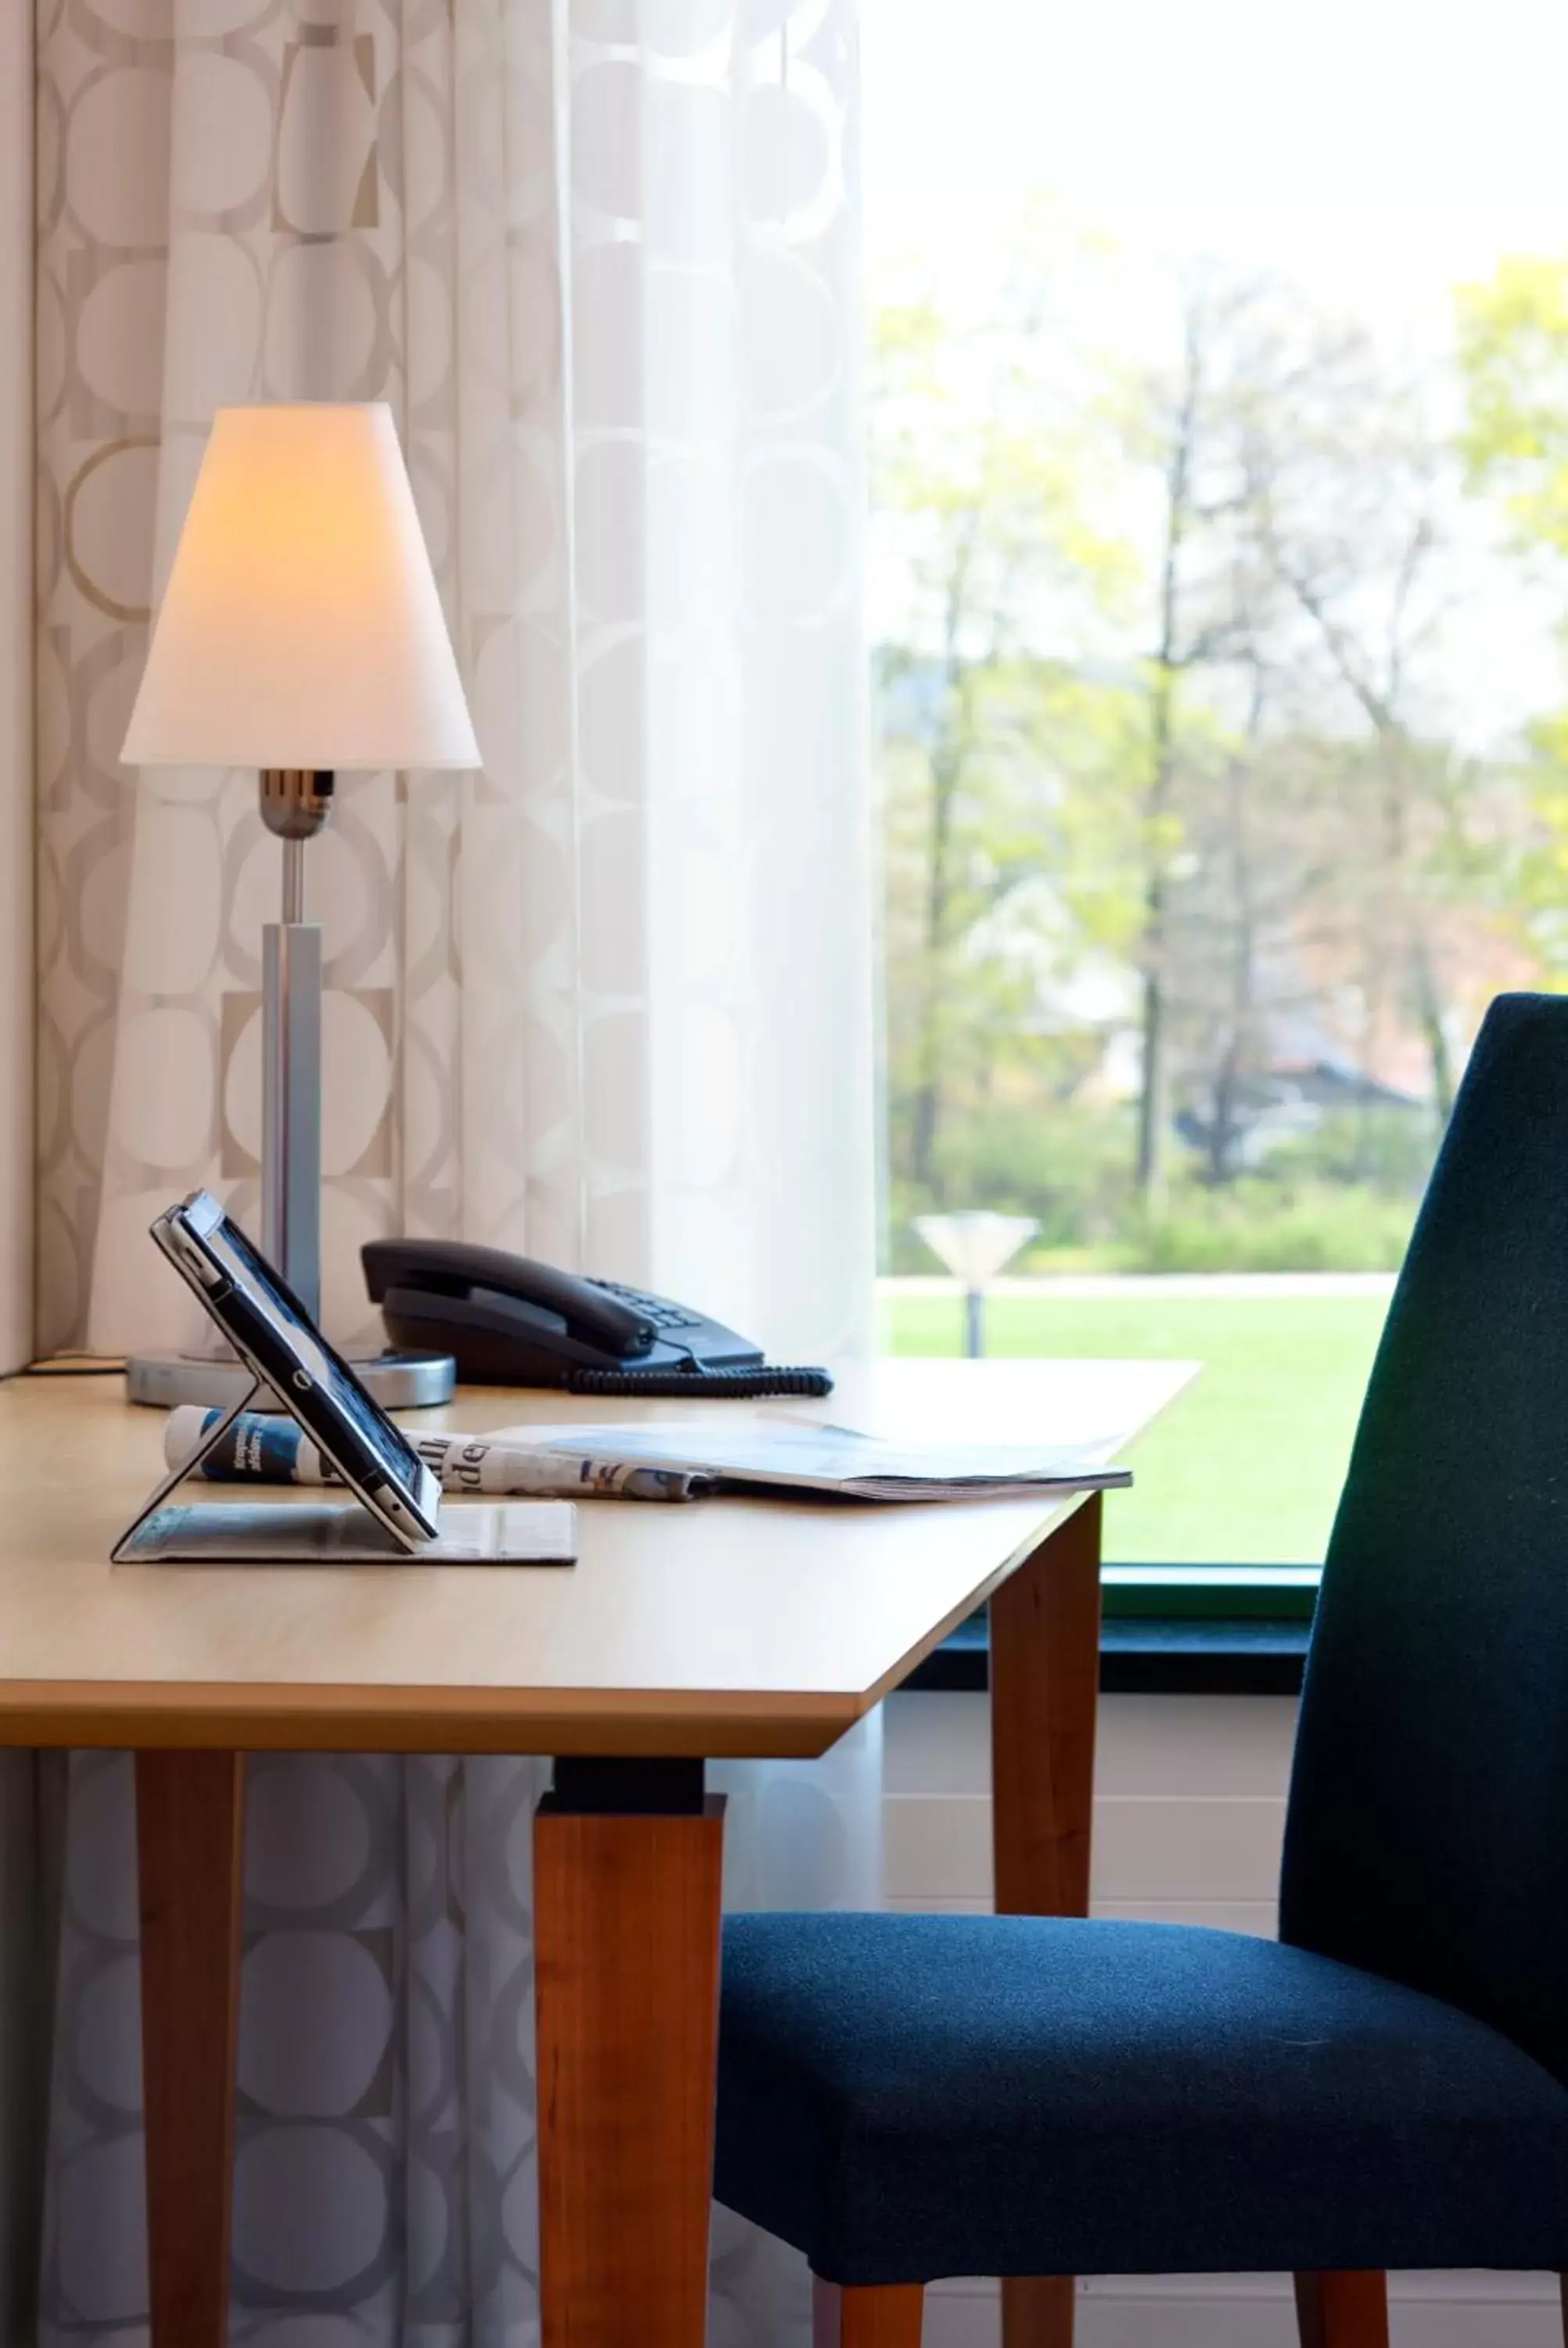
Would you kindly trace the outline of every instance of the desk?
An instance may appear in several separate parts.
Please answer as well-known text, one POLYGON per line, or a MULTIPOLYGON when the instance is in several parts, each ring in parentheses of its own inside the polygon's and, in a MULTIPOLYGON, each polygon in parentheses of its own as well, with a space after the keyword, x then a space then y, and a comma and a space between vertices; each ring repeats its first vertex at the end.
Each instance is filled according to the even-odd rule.
MULTIPOLYGON (((670 1507, 583 1503, 579 1564, 561 1569, 109 1567, 109 1546, 157 1477, 164 1420, 125 1406, 107 1380, 15 1381, 0 1392, 0 1745, 131 1747, 137 1754, 150 2271, 155 2348, 220 2348, 226 2323, 245 1752, 252 1749, 546 1754, 557 1756, 556 1787, 535 1825, 543 2329, 549 2348, 694 2348, 703 2334, 723 1816, 702 1786, 707 1756, 821 1755, 978 1604, 991 1600, 998 1906, 1078 1913, 1086 1907, 1098 1617, 1099 1505, 1096 1499, 878 1509, 764 1500, 670 1507)), ((1132 1437, 1185 1381, 1184 1365, 893 1364, 845 1382, 835 1406, 846 1421, 951 1437, 1132 1437)), ((420 1425, 692 1415, 692 1407, 472 1390, 420 1425)), ((1015 2291, 1011 2342, 1063 2337, 1055 2285, 1015 2291)))

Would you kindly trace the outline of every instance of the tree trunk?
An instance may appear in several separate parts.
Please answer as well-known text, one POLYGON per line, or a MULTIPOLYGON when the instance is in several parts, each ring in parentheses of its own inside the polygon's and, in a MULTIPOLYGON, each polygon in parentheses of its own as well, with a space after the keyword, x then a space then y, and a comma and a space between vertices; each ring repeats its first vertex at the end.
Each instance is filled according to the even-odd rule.
POLYGON ((1227 816, 1234 906, 1234 936, 1231 961, 1228 1029, 1213 1090, 1207 1169, 1211 1188, 1229 1184, 1237 1174, 1236 1151, 1241 1136, 1241 1089, 1253 1025, 1257 920, 1254 899, 1248 799, 1252 756, 1262 731, 1265 695, 1261 671, 1255 663, 1245 735, 1247 753, 1227 760, 1227 816))
POLYGON ((1166 469, 1164 541, 1161 572, 1159 637, 1153 664, 1150 778, 1145 801, 1145 871, 1142 942, 1142 1065, 1134 1173, 1137 1191, 1146 1210, 1158 1213, 1165 1204, 1170 1103, 1168 965, 1168 847, 1165 836, 1173 783, 1174 702, 1179 667, 1178 637, 1183 541, 1188 523, 1202 381, 1201 324, 1194 311, 1187 320, 1184 377, 1166 469))
POLYGON ((1235 1175, 1234 1153, 1238 1137, 1237 1100, 1239 1068, 1239 1036, 1234 1029, 1220 1061, 1211 1097, 1211 1111, 1206 1159, 1206 1179, 1210 1188, 1228 1186, 1235 1175))
POLYGON ((924 919, 924 965, 917 1057, 918 1075, 912 1105, 909 1170, 916 1186, 939 1201, 941 1188, 937 1160, 943 1110, 943 995, 951 884, 950 860, 954 819, 972 717, 969 675, 960 651, 968 567, 967 550, 958 559, 948 589, 944 632, 945 705, 941 729, 931 752, 931 829, 924 919))
POLYGON ((940 1193, 935 1156, 941 1126, 943 1073, 942 1059, 943 994, 950 881, 948 869, 954 807, 960 760, 947 745, 932 755, 932 837, 925 911, 924 985, 918 1058, 919 1080, 914 1097, 911 1137, 911 1170, 915 1182, 935 1197, 940 1193))
POLYGON ((1412 984, 1418 1019, 1428 1053, 1436 1113, 1440 1130, 1447 1127, 1453 1105, 1456 1083, 1451 1049, 1444 1025, 1437 981, 1427 940, 1418 928, 1411 943, 1412 984))
MULTIPOLYGON (((1163 1209, 1167 1194, 1165 1130, 1169 1114, 1168 1063, 1163 983, 1154 967, 1145 967, 1142 989, 1143 1070, 1139 1099, 1135 1179, 1144 1208, 1154 1213, 1163 1209)), ((1145 946, 1157 937, 1157 917, 1151 907, 1145 946)))
POLYGON ((1446 1128, 1453 1103, 1455 1082, 1452 1057, 1444 1025, 1438 980, 1423 923, 1422 911, 1410 875, 1410 821, 1412 795, 1408 769, 1409 745, 1402 726, 1389 715, 1378 728, 1385 769, 1385 834, 1394 885, 1409 907, 1409 926, 1406 955, 1414 1014, 1426 1048, 1439 1129, 1446 1128))
POLYGON ((1164 615, 1153 690, 1151 777, 1145 808, 1147 840, 1142 942, 1142 1064, 1137 1130, 1136 1186, 1146 1210, 1158 1213, 1165 1203, 1167 1182, 1167 1140, 1170 1109, 1167 974, 1167 852, 1163 834, 1173 783, 1174 568, 1180 525, 1173 508, 1172 532, 1167 550, 1164 615))

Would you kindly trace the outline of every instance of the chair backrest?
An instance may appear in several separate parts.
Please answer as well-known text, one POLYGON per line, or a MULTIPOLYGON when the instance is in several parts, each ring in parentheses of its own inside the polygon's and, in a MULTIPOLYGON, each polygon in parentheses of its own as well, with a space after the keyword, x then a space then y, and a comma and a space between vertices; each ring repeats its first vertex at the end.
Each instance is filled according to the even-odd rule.
POLYGON ((1435 1995, 1496 2027, 1568 2083, 1568 1000, 1519 994, 1498 999, 1482 1026, 1425 1198, 1376 1360, 1329 1550, 1307 1673, 1290 1797, 1282 1884, 1281 1937, 1435 1995))

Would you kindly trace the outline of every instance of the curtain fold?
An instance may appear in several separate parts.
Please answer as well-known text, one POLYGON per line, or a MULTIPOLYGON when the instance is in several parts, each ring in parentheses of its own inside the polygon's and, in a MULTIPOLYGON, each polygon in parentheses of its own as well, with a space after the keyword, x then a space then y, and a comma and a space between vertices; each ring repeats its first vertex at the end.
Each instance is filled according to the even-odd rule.
MULTIPOLYGON (((213 408, 251 398, 386 398, 397 418, 485 753, 479 777, 350 776, 308 860, 311 909, 326 927, 324 1318, 341 1340, 370 1334, 358 1246, 393 1230, 461 1234, 686 1295, 791 1359, 856 1351, 868 1330, 873 1212, 868 895, 858 597, 854 0, 38 0, 40 1169, 42 1343, 118 1350, 187 1341, 186 1299, 145 1238, 151 1214, 199 1180, 254 1218, 259 1158, 260 934, 279 887, 249 773, 124 772, 116 754, 213 408)), ((235 2338, 279 2348, 518 2343, 535 2337, 528 1828, 541 1765, 311 1756, 258 1763, 249 1843, 235 2338)), ((71 1772, 41 2338, 132 2343, 144 2327, 130 1778, 122 1756, 77 1756, 71 1772)), ((817 1766, 732 1770, 731 1896, 760 1904, 876 1899, 878 1772, 875 1726, 817 1766)), ((715 2234, 715 2339, 764 2343, 801 2336, 800 2274, 728 2220, 715 2234)))
POLYGON ((247 772, 123 771, 117 747, 214 407, 256 397, 388 398, 397 417, 485 750, 480 777, 350 776, 307 863, 311 906, 326 927, 325 1317, 343 1337, 368 1330, 358 1243, 388 1230, 456 1231, 696 1296, 781 1350, 851 1348, 865 1333, 872 1244, 868 932, 859 596, 851 0, 41 0, 41 603, 44 1341, 118 1350, 189 1335, 188 1301, 149 1252, 145 1226, 174 1188, 202 1179, 253 1213, 258 1179, 260 924, 275 911, 278 862, 247 772))

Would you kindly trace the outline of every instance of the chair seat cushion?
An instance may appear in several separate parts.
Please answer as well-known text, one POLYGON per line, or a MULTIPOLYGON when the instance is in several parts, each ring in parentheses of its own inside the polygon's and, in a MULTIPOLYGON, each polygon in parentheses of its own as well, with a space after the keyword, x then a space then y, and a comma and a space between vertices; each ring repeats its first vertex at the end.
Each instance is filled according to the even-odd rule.
POLYGON ((725 1921, 716 2185, 720 2200, 805 2251, 817 2273, 845 2285, 930 2281, 943 2276, 1422 2267, 1568 2268, 1568 2090, 1492 2029, 1421 1994, 1298 1948, 1200 1928, 1023 1918, 761 1913, 725 1921))

